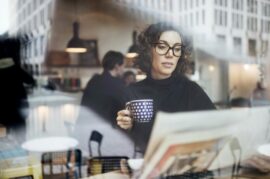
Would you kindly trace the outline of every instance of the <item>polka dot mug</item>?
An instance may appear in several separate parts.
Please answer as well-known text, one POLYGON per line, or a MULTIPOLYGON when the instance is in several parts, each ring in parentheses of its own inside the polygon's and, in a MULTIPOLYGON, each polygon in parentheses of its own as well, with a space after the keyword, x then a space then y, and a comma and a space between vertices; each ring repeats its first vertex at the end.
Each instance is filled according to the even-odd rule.
POLYGON ((150 122, 152 120, 153 116, 153 100, 151 99, 142 99, 138 100, 133 100, 126 103, 126 109, 128 109, 130 111, 132 119, 137 122, 142 123, 150 122))

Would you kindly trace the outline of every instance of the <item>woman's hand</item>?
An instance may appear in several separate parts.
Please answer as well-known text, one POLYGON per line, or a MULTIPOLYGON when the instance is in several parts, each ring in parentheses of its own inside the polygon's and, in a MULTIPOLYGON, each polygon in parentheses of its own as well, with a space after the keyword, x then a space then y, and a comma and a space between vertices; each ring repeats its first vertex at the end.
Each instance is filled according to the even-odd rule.
POLYGON ((117 115, 117 125, 124 129, 131 129, 133 125, 133 121, 130 115, 131 115, 129 110, 122 110, 118 112, 117 115))
POLYGON ((262 172, 267 173, 269 173, 270 171, 270 157, 261 155, 255 155, 245 161, 244 164, 244 165, 248 165, 247 166, 255 168, 262 172))

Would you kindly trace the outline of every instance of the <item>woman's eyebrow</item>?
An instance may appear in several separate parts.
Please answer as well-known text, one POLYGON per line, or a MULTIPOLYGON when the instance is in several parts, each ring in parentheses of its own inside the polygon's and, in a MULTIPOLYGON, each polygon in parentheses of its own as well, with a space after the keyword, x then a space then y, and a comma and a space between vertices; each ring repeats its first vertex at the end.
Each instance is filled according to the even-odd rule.
MULTIPOLYGON (((158 44, 159 43, 164 43, 168 45, 170 44, 166 41, 164 40, 159 40, 158 44)), ((178 42, 176 43, 172 46, 178 45, 182 45, 182 43, 178 42)))
POLYGON ((168 42, 163 40, 159 40, 158 43, 163 43, 168 44, 168 42))

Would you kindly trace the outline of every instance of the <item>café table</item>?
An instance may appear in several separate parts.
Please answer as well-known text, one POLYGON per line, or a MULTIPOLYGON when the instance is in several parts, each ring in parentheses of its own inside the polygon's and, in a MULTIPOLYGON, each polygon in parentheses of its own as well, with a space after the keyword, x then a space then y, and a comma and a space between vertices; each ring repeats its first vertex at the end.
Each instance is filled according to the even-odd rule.
POLYGON ((45 137, 29 140, 25 142, 22 144, 22 148, 28 151, 33 152, 48 152, 65 151, 74 148, 78 145, 78 141, 74 138, 68 137, 62 137, 55 136, 51 137, 45 137))

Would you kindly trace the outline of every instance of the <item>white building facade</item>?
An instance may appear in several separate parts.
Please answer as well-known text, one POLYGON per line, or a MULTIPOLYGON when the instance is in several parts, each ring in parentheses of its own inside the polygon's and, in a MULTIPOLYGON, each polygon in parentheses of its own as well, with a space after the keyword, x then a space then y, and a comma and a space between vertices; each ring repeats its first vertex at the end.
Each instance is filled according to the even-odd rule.
POLYGON ((229 93, 232 88, 238 88, 238 93, 232 96, 237 96, 250 97, 254 86, 260 75, 263 76, 265 72, 261 67, 268 63, 269 53, 270 29, 270 0, 157 0, 115 0, 114 2, 127 9, 138 18, 138 24, 142 21, 149 24, 154 22, 167 21, 180 26, 187 33, 193 38, 193 44, 195 49, 202 51, 209 56, 205 59, 201 59, 202 55, 195 52, 196 67, 200 75, 198 81, 204 88, 214 101, 221 101, 231 97, 229 93), (245 66, 245 70, 239 69, 241 65, 245 66), (248 71, 246 65, 250 65, 251 69, 248 71), (237 67, 233 64, 240 64, 237 67))
POLYGON ((24 68, 34 76, 38 76, 42 71, 42 65, 44 61, 46 51, 49 38, 50 38, 51 29, 53 20, 54 8, 55 1, 51 0, 10 0, 10 27, 8 32, 10 36, 23 36, 27 38, 27 43, 22 46, 21 53, 22 59, 21 63, 24 68))

